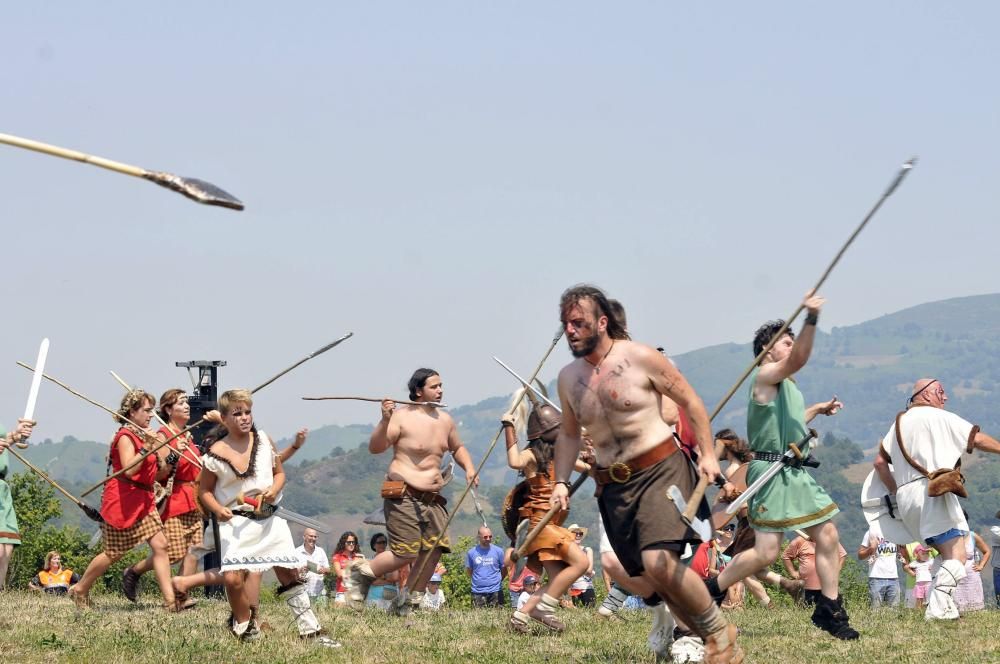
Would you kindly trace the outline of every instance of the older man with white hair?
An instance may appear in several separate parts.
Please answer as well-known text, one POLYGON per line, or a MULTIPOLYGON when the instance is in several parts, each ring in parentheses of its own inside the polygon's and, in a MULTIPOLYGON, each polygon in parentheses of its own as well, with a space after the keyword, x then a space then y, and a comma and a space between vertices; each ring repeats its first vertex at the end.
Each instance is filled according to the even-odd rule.
POLYGON ((1000 442, 980 431, 979 427, 944 409, 947 397, 944 387, 938 379, 922 378, 915 383, 906 410, 899 413, 882 442, 874 463, 875 471, 890 493, 895 493, 900 520, 912 536, 937 549, 941 555, 942 563, 933 583, 925 614, 926 619, 957 619, 959 615, 953 597, 956 586, 965 575, 966 539, 969 535, 969 526, 957 498, 966 494, 958 473, 963 453, 971 453, 976 449, 1000 454, 1000 442))

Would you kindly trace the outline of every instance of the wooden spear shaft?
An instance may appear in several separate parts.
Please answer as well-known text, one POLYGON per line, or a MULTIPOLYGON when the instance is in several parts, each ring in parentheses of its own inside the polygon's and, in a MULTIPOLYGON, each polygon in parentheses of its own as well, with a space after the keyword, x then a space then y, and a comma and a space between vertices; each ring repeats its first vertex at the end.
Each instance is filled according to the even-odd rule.
MULTIPOLYGON (((878 200, 842 246, 810 292, 815 294, 824 283, 847 250, 888 198, 893 194, 916 163, 916 156, 903 164, 893 180, 878 200)), ((745 370, 711 413, 710 422, 718 415, 753 370, 780 339, 806 306, 801 302, 792 314, 745 370)), ((688 500, 688 509, 684 516, 688 521, 692 518, 707 487, 708 479, 702 476, 692 494, 692 498, 698 496, 698 501, 688 500)))

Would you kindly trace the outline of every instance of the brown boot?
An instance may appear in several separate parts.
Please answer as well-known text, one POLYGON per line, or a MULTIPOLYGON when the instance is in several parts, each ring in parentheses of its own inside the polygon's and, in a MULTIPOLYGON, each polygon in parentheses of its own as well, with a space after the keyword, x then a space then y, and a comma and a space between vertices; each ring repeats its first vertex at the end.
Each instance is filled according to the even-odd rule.
POLYGON ((737 630, 736 625, 730 624, 723 629, 709 635, 705 640, 705 654, 704 663, 709 664, 741 664, 744 660, 744 653, 736 642, 737 630))
POLYGON ((123 571, 122 584, 123 593, 129 601, 136 603, 137 599, 138 583, 141 576, 131 567, 129 567, 123 571))
POLYGON ((788 594, 797 605, 801 605, 802 603, 804 591, 804 580, 793 580, 782 577, 779 583, 780 588, 788 594))

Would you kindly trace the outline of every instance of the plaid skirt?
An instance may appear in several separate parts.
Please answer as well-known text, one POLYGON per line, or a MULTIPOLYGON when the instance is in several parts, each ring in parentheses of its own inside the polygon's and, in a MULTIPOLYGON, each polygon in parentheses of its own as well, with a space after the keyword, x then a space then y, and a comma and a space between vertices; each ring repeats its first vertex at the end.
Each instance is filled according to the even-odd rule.
POLYGON ((101 523, 101 528, 103 540, 104 553, 116 560, 121 557, 140 544, 145 542, 162 530, 162 524, 158 512, 154 509, 141 520, 126 529, 117 529, 106 523, 101 523))
POLYGON ((173 564, 183 559, 191 547, 201 545, 203 540, 202 518, 199 512, 197 510, 166 519, 163 523, 163 531, 167 540, 167 551, 170 563, 173 564))

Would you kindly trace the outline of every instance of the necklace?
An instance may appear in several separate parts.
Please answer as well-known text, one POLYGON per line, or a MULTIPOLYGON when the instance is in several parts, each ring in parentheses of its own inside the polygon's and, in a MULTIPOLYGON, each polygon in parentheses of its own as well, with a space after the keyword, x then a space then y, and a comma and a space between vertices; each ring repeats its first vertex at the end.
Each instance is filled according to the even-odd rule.
MULTIPOLYGON (((608 350, 601 359, 594 367, 594 373, 600 375, 600 369, 603 363, 613 349, 615 342, 614 338, 611 345, 608 350)), ((591 362, 587 359, 588 363, 591 362)))

